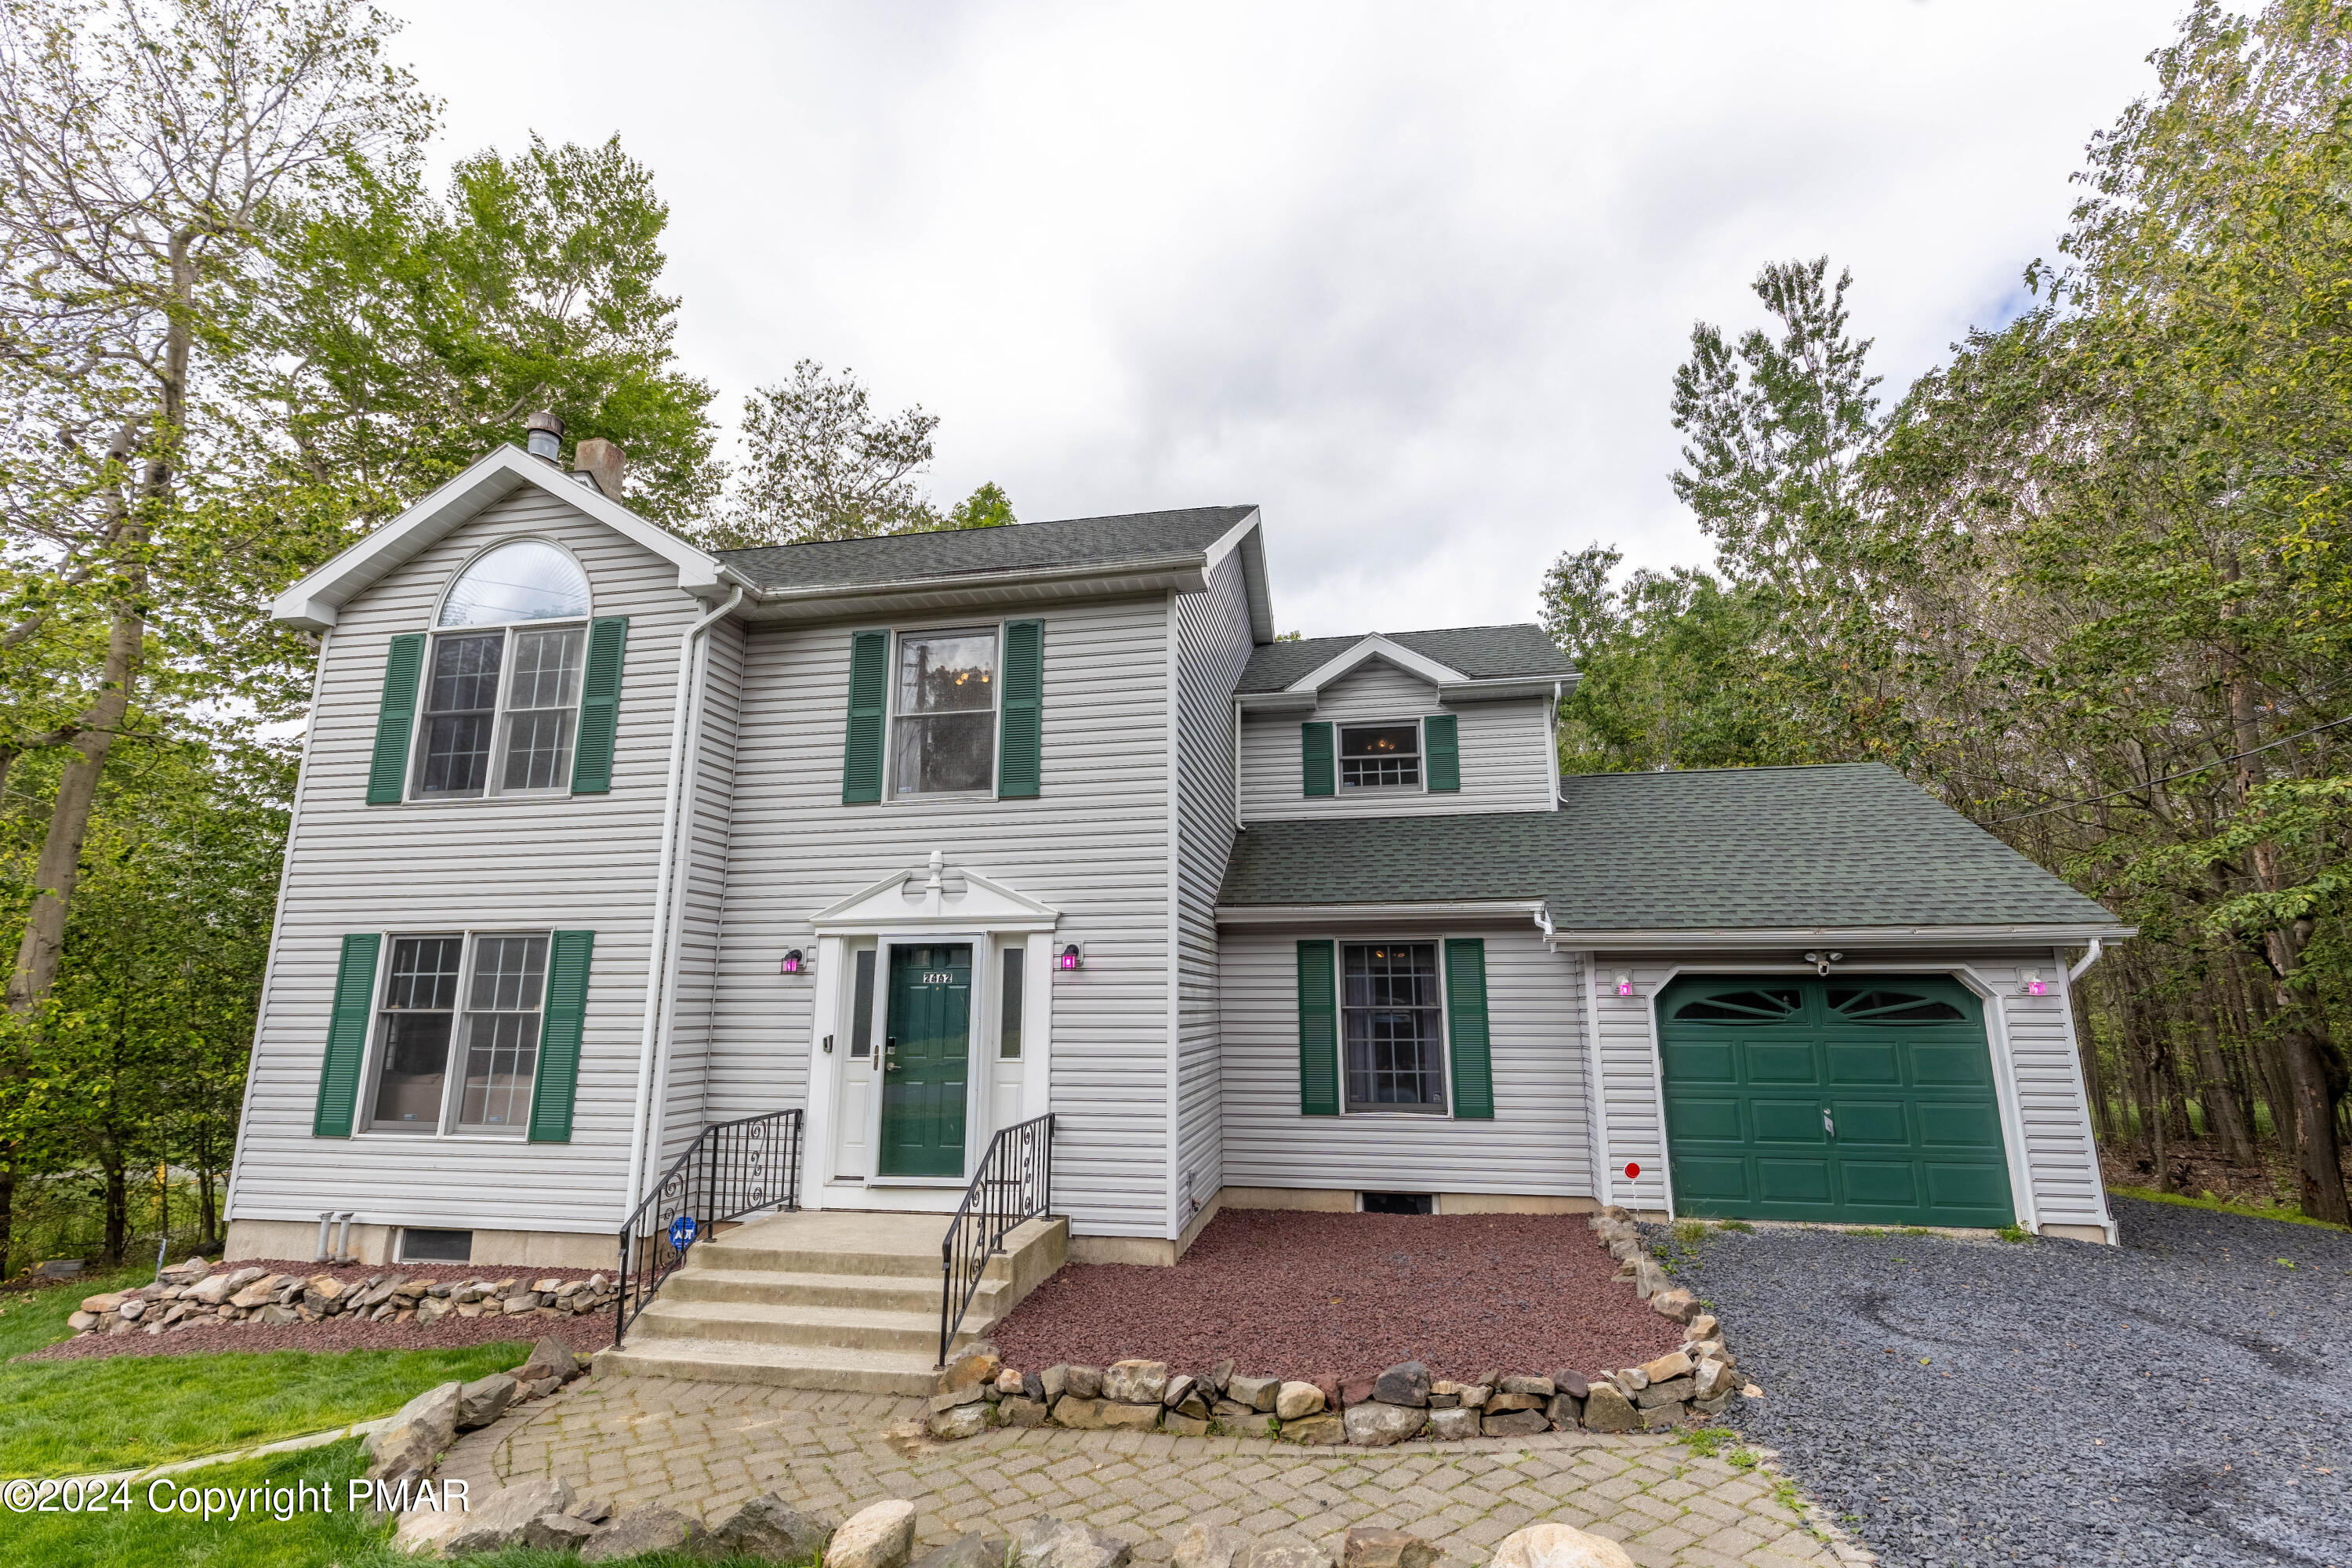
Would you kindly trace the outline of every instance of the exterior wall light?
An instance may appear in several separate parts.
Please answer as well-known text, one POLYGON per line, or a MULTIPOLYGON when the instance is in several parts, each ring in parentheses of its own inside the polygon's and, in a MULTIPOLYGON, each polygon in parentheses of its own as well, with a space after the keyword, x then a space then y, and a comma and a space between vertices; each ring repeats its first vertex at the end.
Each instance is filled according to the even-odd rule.
POLYGON ((2042 996, 2048 994, 2048 987, 2038 970, 2027 970, 2023 977, 2022 994, 2031 996, 2042 996))
POLYGON ((803 949, 796 948, 786 951, 780 963, 780 973, 788 975, 795 975, 813 972, 814 963, 803 949))
POLYGON ((1080 942, 1071 942, 1062 945, 1055 956, 1056 967, 1063 971, 1076 971, 1083 968, 1085 961, 1084 944, 1080 942))
POLYGON ((1630 972, 1617 972, 1614 982, 1614 994, 1621 997, 1632 997, 1634 994, 1633 983, 1630 972))

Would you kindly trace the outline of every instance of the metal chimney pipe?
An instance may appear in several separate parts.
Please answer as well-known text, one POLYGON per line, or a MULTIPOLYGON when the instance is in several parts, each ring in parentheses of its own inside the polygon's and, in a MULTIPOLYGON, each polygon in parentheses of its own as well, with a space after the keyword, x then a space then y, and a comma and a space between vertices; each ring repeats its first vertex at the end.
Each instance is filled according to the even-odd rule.
POLYGON ((340 1216, 341 1227, 336 1250, 335 1261, 339 1264, 347 1265, 356 1261, 351 1252, 351 1235, 355 1211, 343 1211, 340 1216))
POLYGON ((328 1260, 330 1236, 335 1212, 331 1209, 320 1213, 319 1232, 313 1262, 324 1262, 328 1260))
POLYGON ((527 448, 530 454, 552 464, 560 462, 561 443, 564 427, 562 420, 551 412, 539 411, 530 415, 526 420, 527 448))

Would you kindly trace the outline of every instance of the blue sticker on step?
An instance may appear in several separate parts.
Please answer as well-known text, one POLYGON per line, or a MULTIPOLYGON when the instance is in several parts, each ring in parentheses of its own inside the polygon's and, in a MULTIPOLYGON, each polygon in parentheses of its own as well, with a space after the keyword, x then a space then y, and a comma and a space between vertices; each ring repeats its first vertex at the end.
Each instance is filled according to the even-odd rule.
POLYGON ((667 1233, 671 1250, 682 1254, 690 1247, 698 1232, 698 1222, 690 1215, 681 1215, 672 1221, 667 1233))

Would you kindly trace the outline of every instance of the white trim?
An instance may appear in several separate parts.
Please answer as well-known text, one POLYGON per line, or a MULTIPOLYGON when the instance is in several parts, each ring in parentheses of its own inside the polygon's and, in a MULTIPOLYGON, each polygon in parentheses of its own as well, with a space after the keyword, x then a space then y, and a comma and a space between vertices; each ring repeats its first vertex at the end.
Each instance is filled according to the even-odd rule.
POLYGON ((547 984, 553 972, 552 926, 487 926, 388 928, 377 931, 380 946, 362 1050, 352 1134, 407 1142, 462 1141, 509 1144, 528 1142, 536 1093, 538 1052, 543 1047, 547 984), (478 1012, 470 1005, 479 942, 486 937, 534 937, 546 943, 542 984, 533 1014, 542 1021, 533 1057, 533 1080, 520 1118, 497 1126, 488 1123, 466 1124, 459 1121, 468 1035, 467 1021, 478 1012), (437 1112, 430 1130, 404 1131, 403 1123, 383 1121, 375 1114, 386 1037, 382 1028, 394 947, 399 941, 450 940, 460 941, 460 962, 449 1016, 450 1030, 437 1112))
POLYGON ((1565 683, 1555 681, 1547 712, 1547 723, 1544 734, 1549 808, 1556 811, 1561 808, 1559 745, 1559 716, 1565 683))
POLYGON ((2067 969, 2063 952, 2053 947, 2051 958, 2063 976, 2056 989, 2067 1050, 2069 1077, 2091 1177, 2106 1240, 2109 1245, 2120 1245, 2120 1228, 2115 1218, 2098 1153, 2097 1135, 2083 1068, 2081 1041, 2075 1026, 2074 983, 2099 957, 2103 945, 2095 939, 2082 962, 2067 969))
MULTIPOLYGON (((402 805, 436 805, 510 799, 543 801, 571 797, 578 757, 579 717, 585 700, 587 667, 592 649, 593 616, 583 618, 514 621, 478 626, 427 628, 414 704, 409 713, 411 734, 404 765, 402 805), (509 705, 517 636, 530 631, 575 631, 580 634, 580 692, 569 709, 576 721, 561 785, 507 789, 500 782, 507 762, 513 709, 509 705), (491 635, 501 638, 500 664, 493 679, 490 748, 481 791, 470 795, 448 791, 425 795, 417 788, 423 763, 429 756, 425 721, 432 716, 428 706, 437 645, 445 637, 486 637, 491 635)), ((522 709, 526 712, 562 712, 564 709, 522 709)))
POLYGON ((1559 944, 1624 952, 1733 949, 1829 943, 1849 948, 1903 947, 1926 943, 1943 945, 1982 943, 2000 945, 2071 943, 2100 938, 2117 940, 2137 933, 2133 927, 2023 924, 1989 925, 1936 926, 1724 928, 1684 930, 1595 930, 1563 927, 1555 935, 1559 944))
POLYGON ((1179 1213, 1182 1153, 1181 1083, 1182 1046, 1181 1010, 1181 619, 1177 595, 1171 592, 1165 600, 1166 674, 1162 690, 1166 706, 1167 850, 1165 879, 1167 957, 1165 967, 1166 1159, 1164 1205, 1168 1237, 1179 1238, 1187 1217, 1179 1213))
POLYGON ((2032 1234, 2040 1235, 2039 1205, 2032 1181, 2003 993, 1984 977, 1973 964, 1957 965, 1952 973, 1965 986, 1978 994, 1987 1026, 1988 1044, 1991 1050, 1997 1102, 2012 1190, 2012 1221, 2032 1234))
POLYGON ((316 633, 335 625, 341 606, 387 574, 498 502, 529 485, 559 498, 677 568, 677 586, 698 596, 714 596, 723 584, 721 564, 713 557, 511 445, 501 445, 397 517, 287 588, 271 605, 272 618, 316 633))
POLYGON ((1415 714, 1404 719, 1329 720, 1333 729, 1334 799, 1389 796, 1423 795, 1433 793, 1428 783, 1428 754, 1424 721, 1429 715, 1415 714), (1411 727, 1415 733, 1414 782, 1410 784, 1349 784, 1345 778, 1344 732, 1349 730, 1390 729, 1411 727))
POLYGON ((1548 911, 1542 900, 1434 901, 1431 902, 1374 902, 1345 904, 1218 906, 1214 917, 1221 926, 1325 925, 1333 922, 1467 920, 1484 918, 1514 922, 1530 919, 1548 932, 1548 911))
POLYGON ((925 868, 898 872, 809 915, 809 924, 821 936, 876 936, 903 932, 936 935, 977 930, 991 933, 1053 933, 1060 912, 967 868, 955 868, 968 889, 951 906, 943 884, 949 868, 943 851, 934 848, 925 868), (919 878, 924 880, 919 907, 908 909, 903 888, 919 878), (974 888, 984 893, 996 908, 965 906, 974 888))
MULTIPOLYGON (((881 804, 963 799, 992 800, 1001 798, 1002 702, 1007 622, 1001 620, 943 620, 937 623, 884 628, 889 640, 886 668, 881 804), (898 708, 901 645, 908 637, 925 638, 957 634, 985 634, 992 639, 993 648, 986 684, 990 687, 990 773, 986 784, 972 789, 898 791, 895 785, 898 727, 902 719, 921 719, 949 715, 902 714, 898 708)), ((956 710, 968 714, 980 710, 956 710)))
POLYGON ((1292 682, 1285 690, 1289 694, 1316 693, 1372 658, 1379 658, 1436 686, 1465 684, 1472 679, 1465 674, 1393 641, 1380 633, 1368 634, 1346 650, 1292 682))
POLYGON ((1593 1196, 1605 1204, 1612 1194, 1610 1173, 1614 1167, 1610 1140, 1598 1019, 1598 1002, 1594 988, 1598 977, 1593 952, 1584 952, 1567 955, 1580 971, 1580 1023, 1582 1040, 1588 1117, 1589 1165, 1593 1196))

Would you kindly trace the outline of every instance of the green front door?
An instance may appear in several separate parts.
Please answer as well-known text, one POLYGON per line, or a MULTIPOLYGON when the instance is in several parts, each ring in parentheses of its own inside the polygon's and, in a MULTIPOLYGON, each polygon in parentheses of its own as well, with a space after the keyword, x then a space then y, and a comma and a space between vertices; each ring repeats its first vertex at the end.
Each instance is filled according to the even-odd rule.
POLYGON ((971 947, 966 943, 890 948, 879 1146, 880 1175, 963 1177, 970 1029, 971 947))
POLYGON ((1997 1227, 2013 1223, 2012 1194, 1979 1000, 1958 983, 1941 976, 1807 979, 1706 976, 1676 981, 1658 999, 1671 1178, 1678 1214, 1695 1216, 1997 1227))

